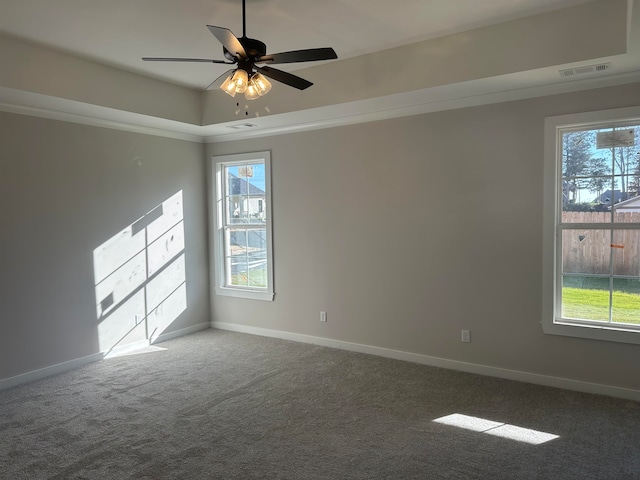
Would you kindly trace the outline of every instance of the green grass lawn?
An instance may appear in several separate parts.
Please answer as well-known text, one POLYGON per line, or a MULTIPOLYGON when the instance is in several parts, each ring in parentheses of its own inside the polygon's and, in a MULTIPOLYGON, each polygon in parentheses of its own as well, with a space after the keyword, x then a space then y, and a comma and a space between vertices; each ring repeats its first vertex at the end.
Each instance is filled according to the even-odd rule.
MULTIPOLYGON (((594 320, 606 322, 609 316, 609 291, 603 290, 590 289, 570 287, 563 287, 562 296, 562 303, 563 309, 562 316, 565 318, 575 318, 589 320, 594 320)), ((621 323, 640 324, 640 294, 614 291, 612 301, 613 306, 612 313, 614 323, 621 323)))
POLYGON ((267 272, 266 268, 262 269, 251 270, 248 274, 244 273, 236 274, 231 276, 231 284, 235 286, 263 287, 267 287, 267 272))

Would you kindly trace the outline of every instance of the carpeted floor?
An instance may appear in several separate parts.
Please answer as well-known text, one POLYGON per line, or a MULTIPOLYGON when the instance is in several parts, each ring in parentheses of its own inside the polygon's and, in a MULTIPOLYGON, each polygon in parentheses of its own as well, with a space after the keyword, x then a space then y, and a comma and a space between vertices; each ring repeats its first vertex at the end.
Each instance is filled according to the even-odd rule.
POLYGON ((303 479, 640 479, 640 407, 638 403, 456 372, 366 355, 243 334, 209 330, 150 347, 143 353, 110 359, 34 383, 0 391, 0 479, 303 479), (559 436, 545 443, 535 444, 491 434, 492 426, 475 431, 433 421, 453 413, 506 424, 559 436))

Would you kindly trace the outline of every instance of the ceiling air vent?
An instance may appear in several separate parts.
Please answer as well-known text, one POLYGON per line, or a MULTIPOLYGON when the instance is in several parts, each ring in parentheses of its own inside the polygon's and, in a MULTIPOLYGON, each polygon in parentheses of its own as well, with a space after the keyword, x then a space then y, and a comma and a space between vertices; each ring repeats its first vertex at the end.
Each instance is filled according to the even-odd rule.
POLYGON ((255 124, 248 123, 244 123, 242 124, 228 125, 227 128, 229 128, 237 130, 242 130, 252 128, 256 126, 255 124))
POLYGON ((606 70, 610 68, 611 63, 601 63, 603 64, 598 64, 580 67, 568 69, 560 70, 559 71, 561 77, 571 77, 591 73, 601 72, 606 70))

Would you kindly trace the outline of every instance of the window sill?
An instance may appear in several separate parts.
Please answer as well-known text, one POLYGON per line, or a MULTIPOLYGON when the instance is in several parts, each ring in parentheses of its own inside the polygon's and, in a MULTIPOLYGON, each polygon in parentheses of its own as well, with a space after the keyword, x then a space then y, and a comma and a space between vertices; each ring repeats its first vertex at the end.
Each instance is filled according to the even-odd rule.
POLYGON ((616 342, 621 343, 640 344, 640 331, 629 330, 607 326, 577 324, 573 324, 567 321, 561 323, 557 322, 544 322, 542 323, 544 333, 549 334, 590 339, 596 340, 616 342))
POLYGON ((217 295, 258 300, 267 301, 274 301, 274 293, 272 292, 253 290, 245 289, 241 289, 221 287, 216 287, 216 293, 217 295))

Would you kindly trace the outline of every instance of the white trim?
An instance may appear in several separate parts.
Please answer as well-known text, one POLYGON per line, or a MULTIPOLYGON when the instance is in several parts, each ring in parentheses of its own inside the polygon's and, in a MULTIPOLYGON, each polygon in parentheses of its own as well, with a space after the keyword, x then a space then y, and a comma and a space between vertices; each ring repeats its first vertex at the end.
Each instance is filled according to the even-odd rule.
POLYGON ((605 123, 618 121, 623 125, 631 121, 637 121, 640 117, 640 106, 632 106, 628 107, 564 115, 548 117, 545 120, 545 124, 550 126, 555 129, 560 127, 567 128, 572 128, 587 127, 605 123))
POLYGON ((145 348, 149 346, 150 342, 147 339, 120 346, 117 346, 106 352, 100 352, 103 354, 103 358, 106 359, 128 354, 145 348))
POLYGON ((151 345, 164 342, 170 340, 177 338, 195 333, 199 331, 205 330, 211 328, 210 323, 202 323, 195 325, 170 332, 161 334, 154 339, 149 340, 151 345))
POLYGON ((229 126, 241 123, 246 123, 246 119, 210 125, 193 124, 64 99, 0 86, 0 111, 74 123, 201 143, 233 141, 341 126, 429 113, 594 89, 640 82, 640 72, 627 72, 568 81, 564 80, 518 87, 524 83, 520 73, 464 82, 358 101, 250 119, 257 126, 253 129, 229 133, 229 126))
POLYGON ((194 333, 198 331, 211 328, 210 323, 202 323, 188 327, 164 334, 162 334, 150 342, 146 340, 141 341, 115 348, 109 351, 102 352, 71 360, 28 372, 4 379, 0 379, 0 390, 43 379, 50 376, 66 372, 100 360, 127 353, 144 348, 152 344, 160 343, 169 340, 194 333))
POLYGON ((633 344, 640 344, 640 331, 613 326, 587 325, 568 321, 556 322, 556 314, 561 293, 561 287, 555 279, 560 259, 556 254, 557 244, 561 239, 557 237, 556 227, 558 223, 558 205, 561 200, 558 182, 560 175, 560 129, 587 128, 606 123, 612 125, 618 124, 625 125, 631 121, 636 122, 640 117, 640 106, 549 117, 545 119, 543 211, 543 238, 542 315, 541 323, 544 333, 548 334, 633 344))
MULTIPOLYGON (((205 143, 216 143, 287 134, 377 121, 451 110, 527 99, 621 85, 640 82, 640 72, 632 72, 599 77, 553 83, 522 88, 511 88, 468 95, 472 83, 480 83, 478 80, 392 95, 389 96, 315 108, 303 111, 251 119, 252 123, 258 124, 256 128, 231 133, 221 130, 207 135, 204 139, 205 143), (284 120, 278 120, 279 125, 262 127, 262 124, 276 118, 284 120)), ((213 125, 208 128, 237 123, 233 122, 227 124, 213 125)))
POLYGON ((257 300, 272 301, 274 298, 274 293, 271 291, 258 291, 249 289, 233 288, 216 286, 215 290, 215 294, 217 295, 234 297, 239 298, 244 298, 257 300))
POLYGON ((41 108, 5 103, 0 103, 0 111, 11 113, 67 122, 122 131, 163 137, 199 143, 204 143, 204 137, 199 135, 186 134, 171 130, 145 126, 139 123, 134 123, 135 119, 131 118, 132 123, 123 122, 96 117, 41 108))
POLYGON ((102 352, 105 359, 130 353, 147 347, 156 344, 176 338, 187 335, 206 329, 210 328, 210 324, 206 323, 202 323, 167 333, 163 333, 154 338, 154 337, 114 348, 107 352, 102 352))
POLYGON ((640 401, 640 390, 593 383, 495 367, 453 360, 373 346, 295 333, 214 321, 211 324, 212 328, 294 341, 378 356, 470 373, 558 388, 631 400, 640 401))
POLYGON ((97 353, 91 355, 64 362, 39 369, 4 379, 0 380, 0 390, 13 387, 18 385, 35 381, 57 374, 78 368, 87 364, 102 360, 104 357, 104 353, 97 353))

